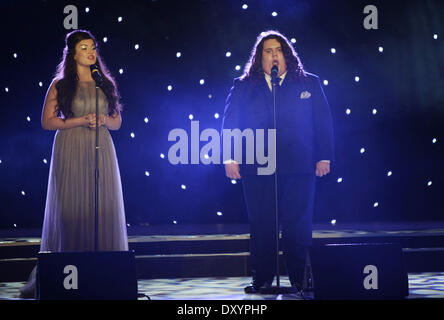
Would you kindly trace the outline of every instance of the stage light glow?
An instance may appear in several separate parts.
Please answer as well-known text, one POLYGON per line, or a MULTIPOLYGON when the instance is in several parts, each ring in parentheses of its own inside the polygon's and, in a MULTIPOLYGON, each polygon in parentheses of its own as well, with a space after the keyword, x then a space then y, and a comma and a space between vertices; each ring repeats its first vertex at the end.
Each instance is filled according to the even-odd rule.
POLYGON ((172 85, 168 85, 167 90, 170 91, 172 90, 172 85))
POLYGON ((335 48, 331 48, 331 50, 330 50, 332 54, 335 54, 336 53, 336 49, 335 48))
POLYGON ((215 119, 218 119, 219 117, 219 113, 215 113, 214 116, 215 119))
POLYGON ((86 13, 89 13, 90 12, 90 8, 88 7, 86 7, 85 10, 86 13))
POLYGON ((435 138, 433 138, 432 142, 434 145, 437 141, 437 139, 435 138))
POLYGON ((290 42, 291 40, 291 43, 295 44, 296 43, 296 39, 295 38, 291 38, 290 42))
POLYGON ((177 221, 175 220, 173 220, 173 224, 177 224, 177 221))
POLYGON ((343 181, 342 177, 341 177, 337 179, 337 183, 341 183, 343 181))
POLYGON ((148 117, 145 117, 144 120, 145 123, 148 123, 149 121, 148 117))
POLYGON ((378 49, 380 53, 382 53, 384 49, 382 48, 384 47, 379 47, 378 49))
POLYGON ((46 164, 47 164, 47 159, 43 159, 43 163, 46 164))
POLYGON ((328 80, 324 80, 323 83, 325 86, 328 85, 328 80))
POLYGON ((145 171, 145 176, 148 176, 146 177, 150 176, 150 173, 148 171, 145 171))
POLYGON ((13 225, 16 229, 17 228, 17 224, 14 223, 13 225))
POLYGON ((26 119, 29 123, 31 120, 31 119, 28 115, 26 119))
POLYGON ((336 222, 336 219, 332 219, 331 221, 331 225, 335 226, 336 222))
POLYGON ((104 36, 103 41, 105 44, 108 40, 108 38, 106 37, 105 38, 104 36))
POLYGON ((134 138, 135 136, 135 135, 132 131, 130 134, 131 138, 134 138))
POLYGON ((228 57, 232 56, 231 55, 231 52, 226 52, 225 56, 228 57))
POLYGON ((191 120, 193 120, 194 117, 193 114, 189 114, 188 118, 191 120))
POLYGON ((378 111, 374 108, 372 111, 372 112, 374 116, 377 112, 378 111))
POLYGON ((117 21, 120 22, 122 22, 123 18, 122 17, 118 17, 117 21))
POLYGON ((26 195, 25 191, 22 190, 21 193, 24 197, 26 195))
POLYGON ((233 184, 237 184, 237 181, 234 179, 232 179, 231 182, 233 184))
POLYGON ((432 185, 432 181, 428 181, 427 186, 431 186, 432 185))
POLYGON ((41 82, 40 81, 38 85, 41 87, 43 86, 43 83, 41 82))
POLYGON ((248 7, 248 5, 247 4, 243 4, 242 7, 242 9, 246 10, 248 7))
POLYGON ((218 216, 222 216, 223 215, 221 211, 218 211, 217 214, 218 216))
POLYGON ((212 98, 212 94, 209 94, 208 97, 210 100, 212 98))
POLYGON ((5 87, 5 92, 9 92, 9 88, 7 87, 5 87))
POLYGON ((357 76, 355 76, 355 82, 359 82, 360 80, 361 79, 357 76))
POLYGON ((438 39, 438 34, 434 34, 433 37, 435 40, 438 39))
POLYGON ((166 156, 162 153, 161 152, 160 156, 163 160, 165 157, 166 156))
POLYGON ((235 68, 235 70, 239 71, 241 68, 241 66, 240 65, 236 65, 235 68))
POLYGON ((134 48, 136 49, 134 50, 138 50, 140 48, 139 44, 135 44, 134 48))
POLYGON ((376 201, 373 205, 375 208, 379 206, 379 203, 377 202, 376 201))
POLYGON ((120 74, 124 74, 122 73, 124 72, 122 68, 120 68, 119 71, 120 74))
POLYGON ((200 85, 202 85, 206 82, 204 81, 206 80, 202 79, 199 81, 200 85))
POLYGON ((346 114, 349 115, 350 115, 351 111, 348 107, 346 110, 346 114))
POLYGON ((388 171, 387 174, 387 176, 391 176, 392 175, 392 171, 388 171))
POLYGON ((180 58, 182 54, 180 53, 182 52, 177 52, 176 55, 177 58, 180 58))
POLYGON ((14 53, 13 56, 16 60, 18 56, 17 53, 14 53))
POLYGON ((362 154, 365 152, 365 148, 361 148, 360 151, 361 155, 362 154))
POLYGON ((186 190, 186 185, 182 184, 181 187, 181 189, 186 190))
POLYGON ((274 17, 275 17, 279 14, 278 13, 274 11, 274 13, 273 11, 271 15, 274 17))

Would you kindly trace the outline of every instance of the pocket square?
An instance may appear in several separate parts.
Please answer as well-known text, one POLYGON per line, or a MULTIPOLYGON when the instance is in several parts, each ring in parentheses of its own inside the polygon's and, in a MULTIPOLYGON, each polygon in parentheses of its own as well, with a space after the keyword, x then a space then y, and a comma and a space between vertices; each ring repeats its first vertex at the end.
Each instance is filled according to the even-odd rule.
POLYGON ((300 98, 302 99, 306 99, 310 97, 311 96, 310 92, 306 91, 304 91, 303 93, 302 91, 300 98))

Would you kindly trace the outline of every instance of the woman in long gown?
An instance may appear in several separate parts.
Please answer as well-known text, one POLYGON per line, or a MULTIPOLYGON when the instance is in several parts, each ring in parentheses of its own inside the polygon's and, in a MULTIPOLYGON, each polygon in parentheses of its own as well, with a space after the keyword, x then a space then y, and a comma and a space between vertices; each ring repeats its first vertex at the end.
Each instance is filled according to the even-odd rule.
MULTIPOLYGON (((118 130, 121 125, 121 106, 119 102, 119 94, 114 80, 99 55, 95 38, 90 32, 83 30, 76 30, 66 35, 63 58, 57 69, 57 73, 47 92, 42 114, 42 127, 47 130, 56 130, 53 146, 47 193, 40 251, 64 252, 69 251, 93 251, 95 247, 95 178, 95 132, 96 128, 95 103, 95 82, 91 75, 90 66, 96 64, 103 78, 103 86, 98 90, 99 102, 99 151, 98 164, 99 168, 98 251, 128 251, 128 245, 122 189, 119 168, 113 142, 109 130, 118 130)), ((27 284, 20 289, 22 297, 33 297, 35 289, 35 267, 27 284)))

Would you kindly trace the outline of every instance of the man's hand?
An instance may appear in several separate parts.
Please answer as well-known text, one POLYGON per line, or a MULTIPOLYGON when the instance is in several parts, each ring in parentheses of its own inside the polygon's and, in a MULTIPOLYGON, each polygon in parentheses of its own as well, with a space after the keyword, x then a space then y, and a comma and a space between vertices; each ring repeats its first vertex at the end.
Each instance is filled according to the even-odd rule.
POLYGON ((330 164, 329 162, 319 161, 316 165, 316 176, 321 177, 329 173, 330 171, 330 164))
POLYGON ((240 173, 240 169, 239 164, 235 163, 228 163, 230 164, 225 164, 225 166, 226 176, 231 179, 241 179, 240 173))

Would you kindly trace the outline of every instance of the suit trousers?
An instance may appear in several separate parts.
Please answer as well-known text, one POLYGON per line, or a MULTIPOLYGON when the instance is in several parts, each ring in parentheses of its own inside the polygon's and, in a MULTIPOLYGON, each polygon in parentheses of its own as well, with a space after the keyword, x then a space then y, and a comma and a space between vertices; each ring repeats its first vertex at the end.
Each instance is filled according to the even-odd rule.
MULTIPOLYGON (((284 254, 287 271, 292 285, 302 285, 308 248, 312 245, 312 224, 314 207, 315 187, 315 174, 278 174, 277 178, 278 206, 279 223, 282 236, 280 244, 284 254)), ((242 180, 243 189, 250 225, 250 262, 254 285, 260 286, 266 283, 272 284, 276 271, 276 226, 275 175, 243 175, 242 180)))

